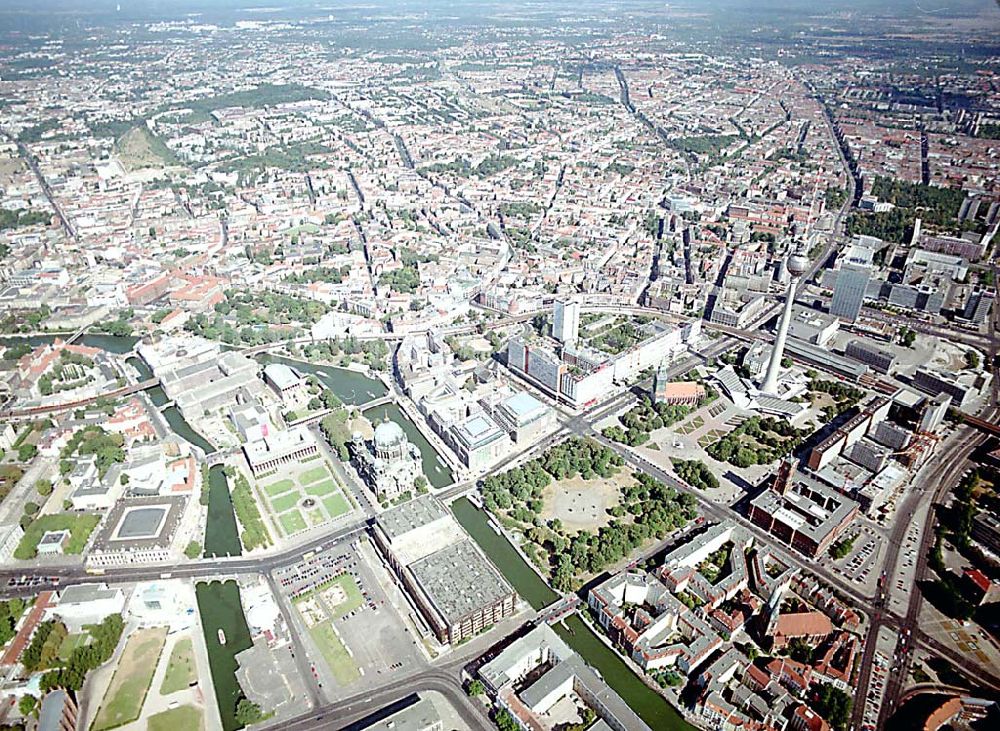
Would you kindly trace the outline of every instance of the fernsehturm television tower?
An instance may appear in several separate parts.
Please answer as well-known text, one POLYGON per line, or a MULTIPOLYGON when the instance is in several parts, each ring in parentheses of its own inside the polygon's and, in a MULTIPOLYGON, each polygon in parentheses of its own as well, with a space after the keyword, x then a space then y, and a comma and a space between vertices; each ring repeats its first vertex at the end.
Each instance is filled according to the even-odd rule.
POLYGON ((777 395, 777 380, 792 314, 796 287, 800 277, 807 270, 809 262, 807 257, 799 253, 795 253, 789 257, 786 265, 790 277, 782 316, 779 325, 766 374, 761 390, 763 394, 777 395))

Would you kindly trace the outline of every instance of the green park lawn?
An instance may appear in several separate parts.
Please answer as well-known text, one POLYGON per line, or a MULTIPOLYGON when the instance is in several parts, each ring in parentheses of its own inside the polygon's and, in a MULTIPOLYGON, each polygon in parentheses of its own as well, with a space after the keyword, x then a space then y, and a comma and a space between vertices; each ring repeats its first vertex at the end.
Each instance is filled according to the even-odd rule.
POLYGON ((58 655, 62 660, 68 660, 70 655, 75 648, 86 644, 89 634, 86 632, 68 634, 60 647, 58 655))
POLYGON ((326 495, 334 491, 335 485, 332 480, 324 480, 324 481, 309 485, 305 489, 306 493, 312 496, 321 496, 326 495))
POLYGON ((168 695, 186 688, 197 679, 192 641, 189 637, 177 642, 172 649, 167 668, 160 689, 160 695, 168 695))
POLYGON ((306 523, 299 510, 293 509, 279 516, 279 522, 286 535, 288 535, 306 529, 306 523))
POLYGON ((275 496, 287 492, 295 487, 295 483, 290 479, 282 479, 275 482, 265 485, 263 489, 268 496, 273 498, 275 496))
POLYGON ((294 507, 298 503, 301 498, 300 494, 296 491, 272 499, 271 502, 272 508, 275 513, 283 513, 294 507))
POLYGON ((161 653, 167 633, 167 627, 161 627, 140 630, 132 634, 124 649, 90 731, 105 731, 136 720, 139 716, 161 653))
POLYGON ((326 519, 325 515, 321 509, 318 507, 308 511, 307 515, 310 527, 322 524, 326 519))
POLYGON ((201 710, 191 705, 184 705, 148 717, 146 727, 148 731, 199 731, 204 728, 201 710))
POLYGON ((329 472, 325 466, 325 465, 309 469, 301 474, 299 478, 300 485, 308 485, 317 482, 329 476, 329 472))
POLYGON ((309 630, 311 634, 339 685, 345 686, 359 679, 360 674, 356 664, 341 641, 333 630, 332 622, 327 621, 317 624, 309 630))
POLYGON ((349 613, 363 604, 363 598, 361 592, 352 576, 345 574, 333 580, 324 586, 324 590, 327 586, 338 585, 344 590, 347 597, 346 601, 333 607, 326 607, 328 612, 336 617, 341 617, 349 613))
POLYGON ((71 537, 63 553, 70 554, 78 554, 82 552, 90 535, 100 520, 100 516, 88 513, 58 513, 38 517, 28 526, 13 554, 15 558, 24 560, 36 557, 38 544, 44 534, 49 531, 70 530, 71 537))
POLYGON ((322 499, 323 504, 332 519, 347 512, 350 508, 348 501, 340 492, 336 494, 322 499))

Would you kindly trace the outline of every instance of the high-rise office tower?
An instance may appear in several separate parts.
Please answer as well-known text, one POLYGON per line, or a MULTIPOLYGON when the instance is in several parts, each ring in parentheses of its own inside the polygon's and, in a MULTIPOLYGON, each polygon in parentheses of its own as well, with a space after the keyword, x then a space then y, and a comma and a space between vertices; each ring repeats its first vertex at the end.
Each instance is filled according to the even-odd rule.
POLYGON ((853 243, 847 251, 845 259, 838 272, 830 307, 830 313, 842 319, 855 322, 859 317, 873 269, 873 249, 860 243, 853 243))
POLYGON ((970 293, 965 305, 963 314, 964 318, 974 323, 979 324, 985 323, 989 318, 995 297, 995 293, 990 291, 982 290, 977 290, 970 293))
POLYGON ((577 340, 579 325, 579 314, 580 306, 578 302, 572 301, 556 300, 554 304, 553 337, 563 343, 568 344, 573 343, 577 340))

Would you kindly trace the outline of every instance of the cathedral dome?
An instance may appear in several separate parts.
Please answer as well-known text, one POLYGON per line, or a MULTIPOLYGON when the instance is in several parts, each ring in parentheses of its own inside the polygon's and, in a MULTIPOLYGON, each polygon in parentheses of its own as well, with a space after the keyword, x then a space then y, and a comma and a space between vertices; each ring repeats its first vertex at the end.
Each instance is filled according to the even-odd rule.
POLYGON ((406 439, 405 434, 400 426, 394 422, 390 421, 384 421, 375 427, 373 439, 376 449, 389 449, 403 443, 406 439))

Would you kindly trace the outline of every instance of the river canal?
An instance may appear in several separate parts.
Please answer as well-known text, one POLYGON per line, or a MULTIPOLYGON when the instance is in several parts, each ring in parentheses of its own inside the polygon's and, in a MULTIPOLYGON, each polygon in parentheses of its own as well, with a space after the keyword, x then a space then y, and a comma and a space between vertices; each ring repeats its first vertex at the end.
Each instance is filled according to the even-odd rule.
POLYGON ((556 601, 559 597, 524 560, 513 546, 489 524, 487 514, 463 496, 452 503, 451 507, 456 518, 503 574, 522 598, 526 600, 534 609, 539 610, 556 601))
POLYGON ((237 556, 242 554, 238 528, 227 478, 222 465, 217 465, 210 468, 207 488, 209 492, 208 514, 206 523, 204 557, 237 556))

